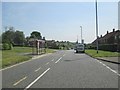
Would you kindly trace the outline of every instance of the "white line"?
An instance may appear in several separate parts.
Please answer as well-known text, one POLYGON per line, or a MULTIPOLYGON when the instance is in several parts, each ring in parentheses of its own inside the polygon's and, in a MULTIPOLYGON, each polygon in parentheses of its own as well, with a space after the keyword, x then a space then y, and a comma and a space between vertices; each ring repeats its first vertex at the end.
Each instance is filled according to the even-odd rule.
POLYGON ((36 68, 35 72, 39 71, 41 68, 41 67, 37 69, 36 68))
POLYGON ((120 75, 119 73, 118 73, 117 74, 119 77, 120 75))
POLYGON ((58 63, 62 58, 61 56, 55 63, 58 63))
POLYGON ((112 69, 110 67, 106 66, 108 69, 112 69))
POLYGON ((98 62, 100 63, 104 66, 111 71, 115 73, 119 76, 120 76, 120 74, 116 71, 110 68, 110 67, 103 63, 99 61, 98 62))
POLYGON ((54 59, 50 60, 53 61, 54 61, 54 59))
POLYGON ((62 55, 65 56, 65 55, 66 54, 62 55))
POLYGON ((45 71, 38 77, 31 83, 23 90, 27 90, 29 88, 35 83, 46 73, 51 69, 49 68, 45 71))
MULTIPOLYGON (((34 59, 34 58, 27 61, 21 62, 17 64, 11 66, 1 69, 0 70, 1 71, 14 67, 20 65, 34 60, 34 59)), ((50 54, 45 54, 47 55, 43 55, 40 57, 38 58, 41 58, 50 54)))
POLYGON ((103 66, 107 66, 103 63, 102 64, 103 66))
POLYGON ((18 84, 27 78, 28 77, 25 77, 21 79, 12 85, 14 86, 18 85, 18 84))
POLYGON ((44 65, 48 65, 50 63, 48 62, 44 65))

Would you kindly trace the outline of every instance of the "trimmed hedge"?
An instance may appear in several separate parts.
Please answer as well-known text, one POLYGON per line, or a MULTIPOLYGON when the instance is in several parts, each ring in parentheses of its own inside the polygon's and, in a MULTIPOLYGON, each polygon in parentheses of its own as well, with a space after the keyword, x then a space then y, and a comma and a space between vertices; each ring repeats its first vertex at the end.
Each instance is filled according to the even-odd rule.
POLYGON ((99 45, 99 50, 103 50, 107 51, 118 52, 120 51, 120 45, 114 44, 105 44, 103 45, 99 45))
MULTIPOLYGON (((99 48, 98 46, 99 50, 108 51, 116 52, 120 52, 120 43, 119 45, 115 44, 99 44, 99 48)), ((96 45, 91 45, 87 46, 87 49, 95 49, 96 51, 96 45)))

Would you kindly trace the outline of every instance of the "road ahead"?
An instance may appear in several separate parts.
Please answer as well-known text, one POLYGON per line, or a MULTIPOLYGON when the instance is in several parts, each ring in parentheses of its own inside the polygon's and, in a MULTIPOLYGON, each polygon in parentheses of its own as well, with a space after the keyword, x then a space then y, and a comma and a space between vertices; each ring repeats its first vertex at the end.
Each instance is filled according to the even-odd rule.
POLYGON ((3 88, 23 88, 26 90, 29 88, 118 88, 118 80, 119 74, 115 71, 113 70, 105 64, 99 61, 92 58, 85 54, 77 54, 72 50, 68 50, 66 51, 59 51, 55 53, 51 54, 48 55, 35 60, 31 60, 27 62, 2 71, 2 84, 3 88))

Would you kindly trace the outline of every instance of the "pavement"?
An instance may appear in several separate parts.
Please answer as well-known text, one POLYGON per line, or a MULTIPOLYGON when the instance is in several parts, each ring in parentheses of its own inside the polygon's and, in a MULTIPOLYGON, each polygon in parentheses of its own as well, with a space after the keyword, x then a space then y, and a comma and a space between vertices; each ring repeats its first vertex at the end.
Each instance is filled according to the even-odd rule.
POLYGON ((120 57, 98 57, 95 59, 102 60, 108 62, 119 64, 120 64, 120 57))
POLYGON ((93 58, 98 59, 96 60, 101 60, 107 62, 113 63, 116 64, 120 64, 120 56, 116 57, 94 57, 86 53, 88 55, 93 58))
MULTIPOLYGON (((21 88, 21 90, 25 90, 35 88, 39 88, 39 90, 41 90, 44 88, 118 88, 118 78, 120 75, 116 70, 112 68, 114 66, 110 67, 109 63, 105 64, 103 63, 105 62, 100 62, 100 61, 93 58, 83 53, 82 54, 74 53, 74 51, 72 50, 66 50, 62 51, 58 51, 52 54, 46 55, 42 57, 38 58, 34 58, 34 59, 22 64, 17 65, 13 67, 0 71, 1 73, 2 71, 2 86, 3 90, 6 88, 21 88)), ((117 66, 115 63, 115 67, 117 66)))

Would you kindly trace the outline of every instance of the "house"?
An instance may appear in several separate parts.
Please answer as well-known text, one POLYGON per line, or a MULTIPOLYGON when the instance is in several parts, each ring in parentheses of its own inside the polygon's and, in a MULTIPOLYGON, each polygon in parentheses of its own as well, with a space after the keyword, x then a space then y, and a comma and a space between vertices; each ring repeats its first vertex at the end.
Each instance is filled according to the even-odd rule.
MULTIPOLYGON (((108 32, 107 30, 107 32, 104 36, 100 35, 102 36, 98 37, 98 44, 118 44, 120 42, 118 42, 120 39, 120 30, 116 30, 116 32, 114 28, 112 32, 108 32)), ((96 45, 96 40, 95 40, 91 43, 94 45, 96 45)))

